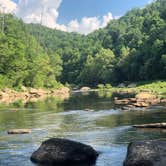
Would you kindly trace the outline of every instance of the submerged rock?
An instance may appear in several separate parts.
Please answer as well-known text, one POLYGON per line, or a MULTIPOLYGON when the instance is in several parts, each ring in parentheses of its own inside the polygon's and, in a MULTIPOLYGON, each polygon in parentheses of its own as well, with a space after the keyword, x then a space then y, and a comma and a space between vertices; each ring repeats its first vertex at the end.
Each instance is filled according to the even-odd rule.
POLYGON ((84 111, 91 112, 95 111, 92 109, 87 108, 85 109, 84 110, 84 111))
POLYGON ((58 164, 63 165, 82 164, 87 163, 95 163, 96 159, 98 155, 98 152, 97 152, 90 146, 77 142, 65 139, 54 138, 44 141, 37 151, 34 152, 31 157, 31 161, 35 163, 42 164, 50 165, 54 165, 58 164))
POLYGON ((27 134, 32 132, 32 130, 30 129, 15 129, 7 131, 9 135, 10 134, 27 134))
POLYGON ((124 162, 124 166, 165 166, 166 164, 166 141, 143 141, 139 142, 134 142, 129 144, 127 154, 126 159, 124 162))

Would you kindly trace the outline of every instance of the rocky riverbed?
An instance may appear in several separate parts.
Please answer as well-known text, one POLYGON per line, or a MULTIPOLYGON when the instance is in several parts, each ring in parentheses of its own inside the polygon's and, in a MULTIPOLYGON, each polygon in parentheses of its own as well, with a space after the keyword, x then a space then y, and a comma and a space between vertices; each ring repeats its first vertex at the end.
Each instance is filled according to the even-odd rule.
POLYGON ((16 101, 21 100, 25 103, 31 101, 36 101, 40 99, 43 99, 50 96, 58 97, 62 99, 66 99, 69 98, 69 88, 65 87, 64 87, 60 89, 50 89, 52 90, 46 89, 40 89, 30 88, 22 87, 22 90, 20 91, 19 92, 11 89, 6 88, 2 90, 0 90, 0 103, 8 103, 6 104, 12 103, 16 101))

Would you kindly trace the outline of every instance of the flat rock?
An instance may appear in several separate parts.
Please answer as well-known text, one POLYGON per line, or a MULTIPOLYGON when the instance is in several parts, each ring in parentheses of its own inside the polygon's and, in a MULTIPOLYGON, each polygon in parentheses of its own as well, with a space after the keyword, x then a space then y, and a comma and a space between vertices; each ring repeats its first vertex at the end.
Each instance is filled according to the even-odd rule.
POLYGON ((91 146, 87 145, 77 142, 65 139, 53 138, 43 142, 39 149, 32 154, 31 159, 32 162, 40 164, 53 165, 59 164, 60 165, 71 165, 89 163, 95 163, 96 159, 98 155, 98 151, 97 153, 91 146))
POLYGON ((162 122, 164 123, 157 123, 145 124, 139 125, 135 125, 132 127, 139 128, 159 128, 166 129, 166 123, 162 122))
POLYGON ((134 88, 138 85, 136 83, 132 83, 127 86, 129 88, 134 88))
POLYGON ((91 112, 95 111, 93 109, 89 109, 87 108, 85 109, 84 110, 84 111, 91 112))
POLYGON ((165 166, 166 164, 166 141, 142 141, 138 142, 134 142, 129 144, 127 154, 126 159, 124 162, 124 166, 165 166))
POLYGON ((148 103, 142 102, 137 102, 132 104, 136 107, 148 107, 150 105, 148 103))
POLYGON ((8 134, 27 134, 32 132, 32 130, 30 129, 15 129, 7 131, 8 134))
POLYGON ((136 95, 136 99, 139 100, 153 100, 157 98, 156 96, 151 93, 145 92, 140 92, 142 93, 139 93, 136 95))
POLYGON ((130 99, 126 98, 127 99, 114 100, 114 103, 118 105, 122 105, 129 104, 131 102, 130 99))
POLYGON ((82 91, 88 91, 92 89, 89 87, 83 87, 79 90, 82 91))

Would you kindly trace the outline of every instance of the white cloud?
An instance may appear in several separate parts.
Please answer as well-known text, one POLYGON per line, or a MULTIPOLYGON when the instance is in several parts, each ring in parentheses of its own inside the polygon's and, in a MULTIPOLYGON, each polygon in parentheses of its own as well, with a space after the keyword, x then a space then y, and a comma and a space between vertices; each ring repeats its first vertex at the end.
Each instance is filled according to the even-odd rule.
POLYGON ((110 21, 111 19, 112 21, 113 17, 112 13, 109 12, 107 15, 103 16, 103 20, 102 27, 108 26, 107 25, 110 21))
POLYGON ((14 1, 8 0, 0 0, 0 10, 1 12, 10 13, 14 13, 16 9, 17 6, 16 3, 12 2, 14 1))
POLYGON ((17 16, 21 18, 27 23, 41 23, 41 19, 42 21, 42 25, 44 25, 51 28, 55 28, 59 30, 71 32, 77 32, 83 34, 87 34, 93 32, 93 31, 106 26, 110 20, 114 19, 113 18, 112 14, 110 12, 106 15, 101 18, 99 17, 83 17, 80 21, 76 20, 78 19, 72 20, 66 25, 62 25, 57 23, 57 19, 59 15, 58 8, 60 7, 62 0, 19 0, 18 4, 15 3, 11 0, 0 0, 0 6, 1 6, 5 7, 5 11, 8 13, 14 12, 17 16))
POLYGON ((39 0, 41 1, 33 0, 19 0, 17 7, 16 15, 22 18, 25 22, 29 23, 33 22, 34 23, 40 23, 41 21, 41 16, 42 18, 42 24, 51 28, 55 28, 56 26, 56 21, 58 17, 58 9, 60 5, 62 0, 39 0))
POLYGON ((107 15, 103 16, 102 20, 101 18, 101 21, 99 17, 86 17, 82 18, 80 22, 78 20, 74 20, 70 21, 68 25, 67 26, 67 31, 72 32, 77 32, 83 34, 87 34, 93 32, 93 31, 98 29, 101 28, 105 27, 110 21, 111 20, 113 19, 112 13, 109 12, 107 15))
POLYGON ((98 18, 96 17, 84 17, 79 23, 78 20, 74 20, 70 21, 68 25, 67 26, 67 31, 72 32, 77 32, 83 34, 87 34, 99 28, 100 24, 100 22, 98 18))

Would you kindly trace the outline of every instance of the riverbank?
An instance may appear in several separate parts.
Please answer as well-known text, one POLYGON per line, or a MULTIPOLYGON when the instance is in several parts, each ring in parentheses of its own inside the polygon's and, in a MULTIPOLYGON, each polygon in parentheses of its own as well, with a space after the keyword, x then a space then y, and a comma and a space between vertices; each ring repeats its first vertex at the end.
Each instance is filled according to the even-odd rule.
POLYGON ((21 91, 17 91, 12 89, 6 88, 2 90, 0 90, 0 103, 4 103, 9 104, 14 102, 20 100, 25 103, 30 101, 34 101, 34 102, 40 99, 43 99, 47 97, 52 96, 57 97, 61 99, 65 99, 69 98, 70 93, 70 89, 66 87, 63 87, 59 89, 40 89, 30 88, 22 87, 21 91))
POLYGON ((151 82, 146 82, 130 83, 122 83, 116 86, 112 86, 109 84, 105 84, 107 85, 102 84, 98 85, 98 89, 97 89, 98 91, 107 93, 108 92, 125 92, 139 94, 137 93, 144 92, 151 93, 159 98, 166 99, 166 81, 155 81, 151 82))

